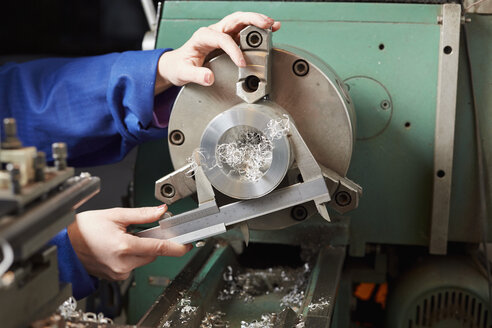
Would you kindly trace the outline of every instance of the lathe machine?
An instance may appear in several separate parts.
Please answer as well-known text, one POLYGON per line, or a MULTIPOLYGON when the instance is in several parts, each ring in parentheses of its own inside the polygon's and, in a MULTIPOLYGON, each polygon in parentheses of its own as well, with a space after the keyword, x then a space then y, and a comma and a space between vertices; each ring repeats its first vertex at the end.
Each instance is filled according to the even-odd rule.
MULTIPOLYGON (((127 323, 145 327, 492 327, 490 270, 486 244, 492 237, 488 206, 491 200, 492 118, 492 9, 488 0, 478 3, 466 0, 463 4, 434 1, 427 3, 301 2, 261 1, 166 1, 158 8, 156 24, 145 40, 144 47, 179 47, 199 27, 208 25, 235 11, 259 11, 282 22, 282 28, 275 33, 250 26, 241 31, 239 42, 248 66, 237 68, 226 54, 214 53, 206 64, 215 74, 215 84, 209 88, 191 84, 182 88, 174 104, 168 128, 168 138, 139 146, 131 197, 135 206, 170 204, 170 212, 155 225, 135 227, 136 235, 196 244, 194 249, 183 258, 160 258, 151 264, 136 270, 127 294, 127 323)), ((6 185, 15 191, 13 166, 9 168, 6 185)), ((19 264, 34 254, 27 249, 15 258, 19 264)), ((73 215, 74 204, 68 204, 68 215, 73 215)))

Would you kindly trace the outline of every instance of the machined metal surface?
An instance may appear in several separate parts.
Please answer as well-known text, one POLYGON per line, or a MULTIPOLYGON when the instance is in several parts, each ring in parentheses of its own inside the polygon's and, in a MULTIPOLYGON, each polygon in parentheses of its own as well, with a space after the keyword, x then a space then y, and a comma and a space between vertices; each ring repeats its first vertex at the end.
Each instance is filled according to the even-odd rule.
POLYGON ((229 142, 227 135, 230 130, 232 139, 236 138, 235 134, 233 130, 237 128, 242 129, 243 127, 261 132, 265 130, 270 120, 282 118, 271 111, 271 107, 275 104, 240 104, 220 114, 211 121, 205 130, 201 139, 200 150, 203 154, 204 158, 203 165, 205 174, 213 186, 222 193, 231 197, 239 199, 249 199, 263 196, 276 188, 283 179, 291 163, 291 154, 289 141, 287 136, 283 136, 278 139, 272 140, 273 147, 271 165, 267 169, 263 177, 257 181, 244 181, 224 168, 217 165, 216 150, 218 145, 225 142, 229 142))
POLYGON ((453 163, 456 109, 456 104, 458 73, 459 43, 461 20, 461 6, 456 4, 444 4, 442 8, 442 22, 439 47, 439 58, 436 112, 436 121, 434 145, 434 172, 430 239, 429 250, 431 254, 446 254, 447 250, 449 217, 450 213, 453 163))

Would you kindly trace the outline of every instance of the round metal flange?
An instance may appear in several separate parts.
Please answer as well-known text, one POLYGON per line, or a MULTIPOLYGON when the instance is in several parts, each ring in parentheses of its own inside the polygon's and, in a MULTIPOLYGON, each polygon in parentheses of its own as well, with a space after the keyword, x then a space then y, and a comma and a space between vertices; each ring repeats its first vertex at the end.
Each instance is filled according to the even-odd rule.
MULTIPOLYGON (((271 89, 269 100, 285 110, 289 114, 310 150, 320 165, 330 168, 341 176, 345 176, 349 166, 355 137, 355 116, 352 106, 346 99, 343 83, 337 83, 340 79, 330 67, 316 57, 299 49, 285 46, 272 49, 272 60, 271 89), (300 59, 305 60, 309 65, 309 74, 297 77, 292 68, 294 63, 300 59)), ((182 88, 174 104, 169 123, 169 131, 180 130, 184 136, 184 142, 180 145, 168 143, 174 168, 184 167, 194 150, 200 147, 201 137, 207 126, 216 116, 243 102, 236 94, 236 86, 238 69, 227 55, 220 55, 206 64, 214 72, 215 81, 212 86, 206 87, 195 84, 190 84, 182 88)))
POLYGON ((242 103, 216 116, 209 124, 206 128, 201 138, 200 149, 205 159, 203 164, 205 174, 213 186, 222 193, 228 196, 239 199, 246 199, 257 198, 266 195, 277 187, 285 176, 291 163, 290 146, 287 136, 272 140, 273 149, 271 163, 265 170, 263 177, 257 181, 243 181, 238 175, 233 173, 226 167, 217 165, 216 154, 216 149, 219 144, 227 143, 233 141, 237 138, 237 132, 241 130, 257 131, 259 134, 267 129, 267 124, 273 119, 277 119, 282 118, 275 114, 271 107, 266 104, 248 104, 242 103))

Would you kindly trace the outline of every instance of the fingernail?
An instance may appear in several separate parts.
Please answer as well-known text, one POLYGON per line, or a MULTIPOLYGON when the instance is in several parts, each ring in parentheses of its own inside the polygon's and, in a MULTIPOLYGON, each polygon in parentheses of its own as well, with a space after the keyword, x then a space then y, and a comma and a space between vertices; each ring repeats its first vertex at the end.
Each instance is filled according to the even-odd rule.
POLYGON ((243 58, 239 60, 239 63, 241 67, 245 67, 246 66, 246 62, 244 58, 243 58))
POLYGON ((211 83, 211 74, 209 73, 208 72, 205 76, 205 83, 210 85, 211 83))
POLYGON ((163 204, 159 206, 158 205, 157 210, 158 212, 162 212, 166 210, 167 210, 167 205, 165 204, 163 204))

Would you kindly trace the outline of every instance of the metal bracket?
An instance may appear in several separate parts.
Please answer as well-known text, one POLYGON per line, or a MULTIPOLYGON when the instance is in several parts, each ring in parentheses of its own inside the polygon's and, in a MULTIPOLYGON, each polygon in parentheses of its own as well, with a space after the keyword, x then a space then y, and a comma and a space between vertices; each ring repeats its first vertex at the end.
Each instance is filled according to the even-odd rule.
POLYGON ((434 177, 429 252, 433 254, 446 254, 447 250, 449 216, 450 210, 454 145, 457 84, 458 73, 459 43, 461 19, 461 6, 456 4, 443 4, 442 9, 442 20, 439 49, 439 58, 436 115, 435 140, 434 145, 434 177))

